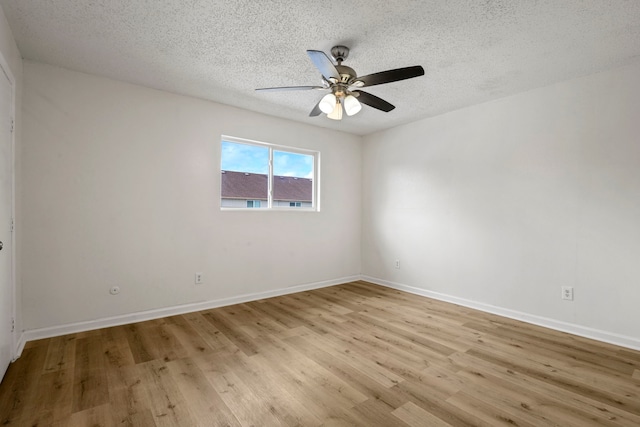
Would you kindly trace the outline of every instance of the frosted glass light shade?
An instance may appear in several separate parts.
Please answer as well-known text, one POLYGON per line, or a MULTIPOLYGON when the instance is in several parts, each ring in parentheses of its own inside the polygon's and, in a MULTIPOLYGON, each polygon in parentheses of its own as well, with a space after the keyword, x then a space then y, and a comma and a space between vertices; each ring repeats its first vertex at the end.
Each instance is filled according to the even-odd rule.
POLYGON ((326 116, 329 118, 335 120, 341 120, 343 115, 343 108, 341 103, 337 102, 333 111, 326 116))
POLYGON ((325 95, 322 99, 319 104, 319 108, 323 113, 328 114, 332 113, 334 110, 336 106, 336 99, 335 94, 332 93, 325 95))
POLYGON ((348 95, 344 100, 344 109, 347 115, 351 116, 357 113, 361 110, 362 106, 360 102, 352 95, 348 95))

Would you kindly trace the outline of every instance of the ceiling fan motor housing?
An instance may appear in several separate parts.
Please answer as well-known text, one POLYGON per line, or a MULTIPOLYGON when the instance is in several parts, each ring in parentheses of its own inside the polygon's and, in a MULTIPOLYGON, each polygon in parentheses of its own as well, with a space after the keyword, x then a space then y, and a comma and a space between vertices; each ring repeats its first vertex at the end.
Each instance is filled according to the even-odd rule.
POLYGON ((336 65, 336 69, 338 72, 340 76, 340 82, 346 84, 350 83, 351 79, 355 79, 356 75, 355 71, 350 67, 342 65, 336 65))

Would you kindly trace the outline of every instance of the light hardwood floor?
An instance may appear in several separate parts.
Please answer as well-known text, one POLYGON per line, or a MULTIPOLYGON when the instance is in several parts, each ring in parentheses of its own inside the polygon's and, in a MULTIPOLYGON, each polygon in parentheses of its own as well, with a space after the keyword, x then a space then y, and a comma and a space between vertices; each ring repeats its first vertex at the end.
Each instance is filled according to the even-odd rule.
POLYGON ((640 353, 363 282, 353 283, 168 318, 47 339, 28 343, 20 359, 10 366, 0 387, 0 425, 35 426, 397 426, 498 426, 543 426, 640 426, 640 353))

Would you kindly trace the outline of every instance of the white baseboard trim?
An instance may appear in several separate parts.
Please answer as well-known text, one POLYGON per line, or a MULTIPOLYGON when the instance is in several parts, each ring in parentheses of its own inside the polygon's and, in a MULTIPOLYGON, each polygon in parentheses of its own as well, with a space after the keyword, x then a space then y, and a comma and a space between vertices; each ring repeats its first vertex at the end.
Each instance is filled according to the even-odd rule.
POLYGON ((299 285, 262 292, 246 294, 232 297, 161 308, 86 321, 24 331, 21 335, 17 348, 16 358, 20 356, 26 342, 30 341, 103 328, 127 324, 204 310, 231 305, 268 298, 336 285, 360 280, 360 275, 355 275, 336 279, 299 285))
POLYGON ((25 344, 29 341, 121 325, 220 307, 332 286, 361 280, 398 290, 447 302, 560 331, 640 351, 640 340, 635 338, 542 317, 444 294, 364 275, 358 275, 294 286, 264 292, 245 294, 227 298, 187 304, 144 311, 80 322, 23 331, 19 336, 16 346, 16 359, 22 354, 25 344))
POLYGON ((640 340, 636 338, 631 337, 565 322, 486 304, 449 295, 431 291, 373 277, 361 275, 361 280, 387 287, 430 298, 447 302, 513 319, 563 332, 636 350, 640 350, 640 340))
POLYGON ((19 336, 17 342, 15 346, 15 352, 14 357, 12 361, 14 361, 21 355, 23 350, 26 343, 25 335, 23 331, 22 333, 19 334, 19 336))

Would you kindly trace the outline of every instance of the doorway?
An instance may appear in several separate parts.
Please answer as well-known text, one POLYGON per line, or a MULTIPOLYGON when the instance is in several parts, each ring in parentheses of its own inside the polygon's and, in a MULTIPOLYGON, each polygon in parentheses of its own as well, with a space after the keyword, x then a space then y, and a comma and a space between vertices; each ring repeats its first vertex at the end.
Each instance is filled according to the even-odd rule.
POLYGON ((14 299, 15 290, 13 272, 13 233, 14 167, 13 141, 14 123, 14 80, 4 59, 0 53, 0 380, 4 375, 8 366, 15 354, 14 299))

